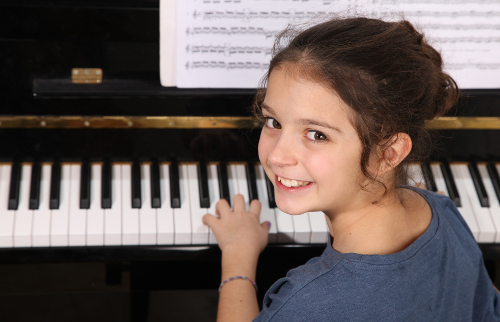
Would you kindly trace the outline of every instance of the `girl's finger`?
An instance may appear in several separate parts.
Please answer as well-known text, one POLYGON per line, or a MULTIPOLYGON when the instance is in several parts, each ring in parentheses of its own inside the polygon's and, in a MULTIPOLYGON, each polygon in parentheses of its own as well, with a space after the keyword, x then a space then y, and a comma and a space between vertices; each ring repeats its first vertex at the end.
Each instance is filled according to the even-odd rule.
POLYGON ((261 207, 261 202, 259 200, 255 199, 251 201, 249 208, 249 212, 255 214, 260 215, 261 207))
POLYGON ((220 199, 217 203, 216 206, 216 214, 220 216, 222 216, 227 213, 229 213, 231 212, 231 208, 228 202, 224 199, 220 199))
POLYGON ((233 209, 235 212, 238 211, 246 211, 246 207, 245 202, 243 195, 240 194, 236 194, 233 199, 233 209))
POLYGON ((216 225, 219 219, 214 216, 210 214, 207 214, 202 217, 202 222, 206 225, 212 228, 215 224, 216 225))

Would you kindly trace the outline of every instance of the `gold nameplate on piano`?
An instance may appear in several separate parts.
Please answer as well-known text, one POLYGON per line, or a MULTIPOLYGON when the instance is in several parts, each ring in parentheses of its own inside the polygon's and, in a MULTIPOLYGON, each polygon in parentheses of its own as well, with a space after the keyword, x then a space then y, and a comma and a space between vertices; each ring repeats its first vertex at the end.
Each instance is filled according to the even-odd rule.
MULTIPOLYGON (((260 127, 262 125, 259 121, 252 117, 232 117, 228 116, 214 117, 170 116, 97 116, 93 117, 77 116, 0 116, 0 128, 152 128, 165 129, 169 128, 178 129, 215 129, 219 128, 234 129, 251 129, 260 127)), ((426 127, 430 129, 493 130, 500 130, 500 117, 441 117, 427 123, 426 127)))
POLYGON ((71 79, 72 83, 77 84, 98 84, 102 83, 102 75, 103 77, 102 69, 98 68, 73 68, 71 72, 71 79))

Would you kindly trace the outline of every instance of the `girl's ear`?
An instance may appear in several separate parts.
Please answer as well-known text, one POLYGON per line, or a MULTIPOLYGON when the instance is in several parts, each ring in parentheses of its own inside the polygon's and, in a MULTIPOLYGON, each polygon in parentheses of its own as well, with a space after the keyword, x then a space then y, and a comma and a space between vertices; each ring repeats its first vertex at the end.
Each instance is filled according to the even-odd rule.
POLYGON ((391 137, 388 141, 389 145, 384 151, 379 163, 378 175, 384 175, 388 172, 393 169, 401 163, 406 157, 410 152, 412 148, 412 143, 411 139, 408 134, 404 133, 398 133, 391 137))

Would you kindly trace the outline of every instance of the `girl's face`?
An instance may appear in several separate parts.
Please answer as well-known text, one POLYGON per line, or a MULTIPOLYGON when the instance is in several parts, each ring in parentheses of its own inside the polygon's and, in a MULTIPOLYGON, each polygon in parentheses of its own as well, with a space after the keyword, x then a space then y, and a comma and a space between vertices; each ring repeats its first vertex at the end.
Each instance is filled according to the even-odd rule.
POLYGON ((259 142, 259 157, 268 177, 274 185, 276 203, 281 210, 289 214, 300 214, 311 211, 323 211, 334 214, 358 210, 373 201, 373 196, 363 191, 360 184, 367 181, 361 170, 360 163, 362 144, 349 116, 351 111, 349 106, 345 103, 331 90, 320 83, 295 75, 299 74, 290 64, 273 70, 269 78, 266 96, 263 105, 263 114, 266 119, 259 142))

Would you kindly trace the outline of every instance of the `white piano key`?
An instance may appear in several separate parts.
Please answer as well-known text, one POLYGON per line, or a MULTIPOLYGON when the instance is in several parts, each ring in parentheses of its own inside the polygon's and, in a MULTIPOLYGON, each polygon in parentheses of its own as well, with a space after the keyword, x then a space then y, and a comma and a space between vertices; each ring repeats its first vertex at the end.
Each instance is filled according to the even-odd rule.
POLYGON ((277 239, 277 243, 293 243, 294 235, 294 227, 293 223, 292 216, 284 212, 277 208, 275 208, 276 221, 278 234, 277 239))
POLYGON ((160 182, 161 204, 161 208, 157 209, 157 241, 158 245, 174 245, 174 219, 173 210, 170 205, 170 192, 169 169, 169 164, 160 164, 160 182))
POLYGON ((243 164, 234 164, 233 167, 236 174, 236 178, 237 190, 239 194, 243 195, 245 202, 246 210, 247 208, 248 211, 250 202, 249 198, 248 185, 247 181, 245 165, 243 164))
POLYGON ((70 177, 71 173, 69 164, 61 164, 60 193, 60 198, 59 209, 51 209, 51 236, 50 240, 51 246, 68 246, 68 232, 69 216, 70 194, 71 194, 70 187, 70 177))
POLYGON ((122 168, 120 164, 111 164, 111 200, 112 204, 110 209, 104 209, 104 245, 121 245, 122 241, 122 174, 121 176, 122 168))
POLYGON ((309 213, 303 213, 305 214, 290 216, 292 217, 294 232, 294 243, 299 244, 309 244, 311 236, 311 230, 309 218, 309 213))
POLYGON ((69 246, 85 246, 86 240, 86 221, 87 209, 80 209, 80 195, 81 173, 81 164, 72 164, 70 167, 71 174, 70 175, 70 188, 71 194, 70 194, 69 217, 69 246))
POLYGON ((152 245, 156 244, 156 232, 157 234, 156 225, 156 209, 152 208, 151 199, 151 177, 150 179, 151 169, 150 164, 141 164, 141 192, 142 206, 139 210, 140 229, 139 244, 144 245, 152 245))
POLYGON ((493 242, 498 243, 500 242, 500 205, 494 189, 492 181, 489 175, 485 164, 478 164, 478 169, 484 185, 489 198, 490 207, 488 209, 492 218, 493 223, 495 231, 495 236, 493 242))
POLYGON ((33 215, 33 210, 29 209, 30 183, 32 166, 24 163, 21 167, 21 174, 19 196, 19 203, 18 208, 15 212, 14 231, 14 247, 31 247, 32 243, 31 239, 33 215))
POLYGON ((227 164, 228 184, 229 191, 230 201, 231 206, 234 206, 234 196, 239 193, 238 190, 238 182, 237 184, 238 179, 237 175, 236 166, 235 164, 227 164))
POLYGON ((447 196, 449 196, 446 185, 443 175, 441 171, 440 164, 436 163, 431 163, 430 166, 432 174, 433 174, 434 180, 436 184, 437 191, 442 192, 447 196))
POLYGON ((425 185, 425 182, 420 164, 416 163, 413 163, 408 165, 408 172, 409 176, 408 185, 413 186, 418 185, 416 184, 421 184, 425 185))
MULTIPOLYGON (((216 204, 220 199, 219 186, 217 168, 217 164, 209 164, 207 170, 209 191, 210 207, 207 212, 212 215, 217 216, 216 211, 216 204)), ((211 229, 209 227, 209 244, 217 244, 216 238, 211 229)))
POLYGON ((208 230, 208 226, 204 225, 202 221, 203 216, 208 213, 208 208, 200 208, 199 186, 197 170, 197 165, 187 165, 189 197, 191 214, 191 225, 192 237, 191 244, 198 245, 204 245, 208 244, 209 239, 208 230))
POLYGON ((41 247, 43 246, 48 247, 50 244, 50 231, 51 211, 49 207, 50 195, 51 164, 42 164, 41 167, 40 177, 41 183, 40 181, 39 209, 33 211, 33 221, 32 244, 35 247, 41 247))
POLYGON ((322 212, 309 212, 309 217, 311 229, 311 236, 310 243, 315 244, 317 243, 322 244, 326 243, 328 240, 329 229, 326 220, 327 220, 325 214, 322 212))
POLYGON ((274 209, 269 208, 269 203, 266 186, 266 175, 261 165, 257 165, 256 170, 257 188, 259 199, 262 205, 261 208, 260 221, 263 222, 267 221, 271 223, 269 231, 269 243, 277 243, 277 230, 276 217, 274 209))
POLYGON ((469 198, 476 220, 479 229, 479 233, 477 241, 480 243, 488 243, 493 242, 495 238, 496 232, 492 218, 488 208, 482 207, 479 201, 477 193, 469 170, 467 165, 458 165, 464 179, 464 184, 467 190, 467 194, 469 198))
POLYGON ((139 245, 139 209, 135 208, 132 208, 132 198, 131 194, 132 175, 132 164, 122 164, 122 210, 122 245, 139 245))
POLYGON ((102 164, 91 164, 90 201, 90 206, 87 212, 87 229, 86 231, 87 235, 86 242, 88 246, 100 245, 104 245, 104 211, 101 207, 102 172, 102 164))
POLYGON ((188 178, 188 174, 187 165, 179 165, 179 183, 181 202, 181 207, 173 209, 174 216, 175 234, 174 243, 178 245, 181 244, 191 244, 191 222, 189 193, 188 178))
POLYGON ((467 165, 463 164, 450 164, 451 171, 461 200, 462 207, 457 207, 461 214, 464 219, 471 230, 474 237, 478 242, 480 234, 480 230, 471 203, 466 186, 466 179, 463 175, 462 167, 465 167, 465 170, 467 170, 467 165))
POLYGON ((0 229, 0 247, 13 247, 14 220, 15 212, 14 210, 8 210, 8 198, 10 186, 10 177, 12 165, 10 164, 0 164, 0 229))

